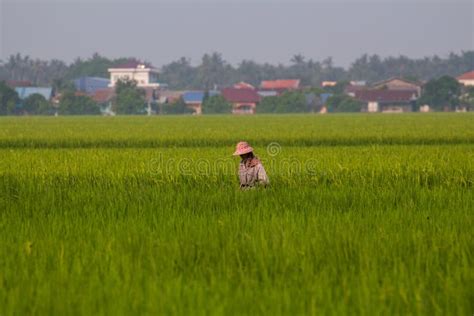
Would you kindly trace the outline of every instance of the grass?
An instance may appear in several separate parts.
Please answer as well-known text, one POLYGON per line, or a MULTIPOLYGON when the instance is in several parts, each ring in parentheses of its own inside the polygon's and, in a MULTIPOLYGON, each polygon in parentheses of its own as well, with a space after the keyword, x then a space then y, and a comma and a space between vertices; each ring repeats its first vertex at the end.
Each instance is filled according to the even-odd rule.
POLYGON ((388 314, 472 314, 474 307, 474 244, 472 235, 474 203, 474 115, 373 115, 213 117, 0 118, 0 314, 104 315, 155 314, 201 315, 388 314), (268 190, 239 191, 235 173, 238 161, 230 156, 236 142, 242 139, 252 141, 270 176, 271 186, 268 190), (269 142, 278 142, 277 155, 266 151, 269 142))

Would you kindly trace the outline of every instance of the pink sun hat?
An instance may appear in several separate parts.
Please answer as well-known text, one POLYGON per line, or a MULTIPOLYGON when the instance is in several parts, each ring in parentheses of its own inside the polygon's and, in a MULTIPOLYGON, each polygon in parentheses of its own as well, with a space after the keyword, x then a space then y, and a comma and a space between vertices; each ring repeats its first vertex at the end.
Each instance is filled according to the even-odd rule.
POLYGON ((236 146, 236 150, 233 155, 236 156, 246 154, 252 152, 253 152, 253 148, 246 142, 244 141, 240 141, 236 146))

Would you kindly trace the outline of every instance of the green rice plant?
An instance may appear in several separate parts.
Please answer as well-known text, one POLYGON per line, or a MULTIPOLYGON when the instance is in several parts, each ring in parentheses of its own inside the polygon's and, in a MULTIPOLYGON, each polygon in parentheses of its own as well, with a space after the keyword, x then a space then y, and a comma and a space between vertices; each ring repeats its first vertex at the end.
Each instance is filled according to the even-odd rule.
POLYGON ((88 315, 93 314, 121 315, 140 314, 208 315, 381 314, 404 314, 465 315, 474 311, 473 228, 474 194, 474 115, 374 115, 214 117, 118 118, 0 118, 0 314, 88 315), (231 156, 235 143, 243 139, 251 141, 269 173, 271 184, 269 188, 242 192, 238 188, 236 172, 238 159, 231 156), (270 141, 279 143, 277 152, 269 151, 270 141))

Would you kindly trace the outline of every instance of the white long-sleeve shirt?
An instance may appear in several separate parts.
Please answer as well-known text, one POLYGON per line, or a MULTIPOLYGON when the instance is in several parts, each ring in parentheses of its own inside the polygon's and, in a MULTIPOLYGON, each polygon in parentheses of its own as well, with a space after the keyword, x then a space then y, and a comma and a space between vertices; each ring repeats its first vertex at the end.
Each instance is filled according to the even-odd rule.
POLYGON ((245 188, 252 187, 256 185, 268 185, 269 181, 268 177, 264 168, 260 161, 256 158, 251 158, 250 160, 242 161, 239 166, 239 173, 240 187, 245 188))

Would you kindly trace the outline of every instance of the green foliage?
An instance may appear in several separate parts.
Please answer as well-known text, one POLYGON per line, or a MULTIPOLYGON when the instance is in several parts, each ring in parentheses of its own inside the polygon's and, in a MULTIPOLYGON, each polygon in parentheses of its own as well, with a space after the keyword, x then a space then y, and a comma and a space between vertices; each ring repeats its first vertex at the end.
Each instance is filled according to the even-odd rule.
POLYGON ((93 76, 105 78, 109 78, 108 68, 111 68, 115 65, 124 63, 128 62, 131 58, 120 58, 112 60, 101 55, 95 52, 92 57, 86 60, 82 60, 81 58, 77 58, 69 67, 66 77, 68 79, 73 79, 84 76, 93 76))
POLYGON ((418 100, 418 104, 421 105, 427 104, 434 109, 438 110, 442 110, 446 107, 452 109, 459 104, 459 99, 461 92, 461 86, 458 81, 454 78, 447 76, 442 76, 441 78, 435 79, 430 80, 424 87, 422 95, 418 100))
POLYGON ((215 52, 211 54, 204 54, 202 58, 201 64, 196 68, 196 80, 198 83, 199 87, 207 90, 209 89, 213 89, 215 85, 228 85, 232 83, 232 77, 234 70, 232 66, 225 61, 220 53, 215 52))
POLYGON ((43 95, 39 94, 32 94, 22 102, 22 108, 27 114, 48 115, 53 114, 54 109, 52 107, 50 103, 45 99, 43 95))
POLYGON ((125 80, 118 80, 116 83, 115 90, 116 94, 112 109, 115 113, 120 114, 145 114, 145 91, 137 87, 136 81, 127 79, 125 80))
POLYGON ((319 96, 324 93, 326 93, 326 90, 324 88, 318 87, 306 87, 302 90, 306 93, 313 93, 317 96, 319 96))
POLYGON ((257 113, 289 113, 308 112, 308 106, 304 92, 294 92, 284 92, 281 96, 276 96, 264 97, 261 102, 257 106, 257 113))
POLYGON ((275 110, 275 113, 290 113, 307 112, 307 104, 306 99, 304 93, 300 92, 284 92, 279 98, 278 104, 275 110))
POLYGON ((329 111, 334 112, 360 112, 364 103, 361 102, 347 95, 341 94, 337 94, 329 97, 326 102, 329 111))
POLYGON ((188 107, 182 98, 179 98, 179 99, 172 103, 166 104, 163 105, 163 114, 190 114, 194 113, 194 111, 188 107))
POLYGON ((267 97, 263 97, 259 103, 257 104, 256 111, 258 113, 274 113, 278 104, 279 104, 279 97, 277 96, 269 96, 267 97))
POLYGON ((67 75, 68 67, 65 62, 55 59, 49 60, 49 61, 31 58, 27 55, 23 56, 19 53, 10 55, 4 64, 0 66, 0 76, 1 74, 0 80, 20 80, 18 81, 26 80, 31 81, 33 84, 42 86, 51 84, 54 79, 58 78, 62 78, 67 75))
POLYGON ((202 110, 204 114, 218 114, 231 113, 232 111, 232 104, 226 101, 226 100, 223 96, 219 95, 214 95, 216 96, 209 96, 204 98, 202 106, 202 110))
POLYGON ((73 81, 71 80, 67 80, 63 78, 57 78, 53 80, 52 84, 53 90, 54 88, 55 93, 63 93, 69 91, 75 91, 75 87, 73 81))
POLYGON ((81 95, 75 95, 75 93, 71 91, 66 92, 61 96, 58 111, 59 115, 96 115, 100 114, 100 108, 97 103, 95 103, 93 99, 87 96, 81 95))
POLYGON ((184 57, 182 57, 178 60, 170 63, 162 67, 160 76, 162 81, 167 83, 171 88, 191 89, 195 86, 196 74, 193 67, 191 65, 190 60, 184 57))
POLYGON ((0 81, 0 115, 7 115, 14 114, 16 105, 19 101, 19 99, 18 95, 15 90, 6 85, 5 81, 0 81))
POLYGON ((472 293, 473 275, 472 237, 474 197, 474 134, 472 114, 430 113, 424 115, 334 115, 125 117, 48 117, 0 118, 0 314, 39 315, 376 315, 469 315, 473 309, 472 293), (265 190, 238 191, 237 171, 239 160, 230 156, 238 140, 249 140, 266 168, 272 185, 265 190), (282 149, 275 156, 266 151, 268 144, 277 140, 282 149))

